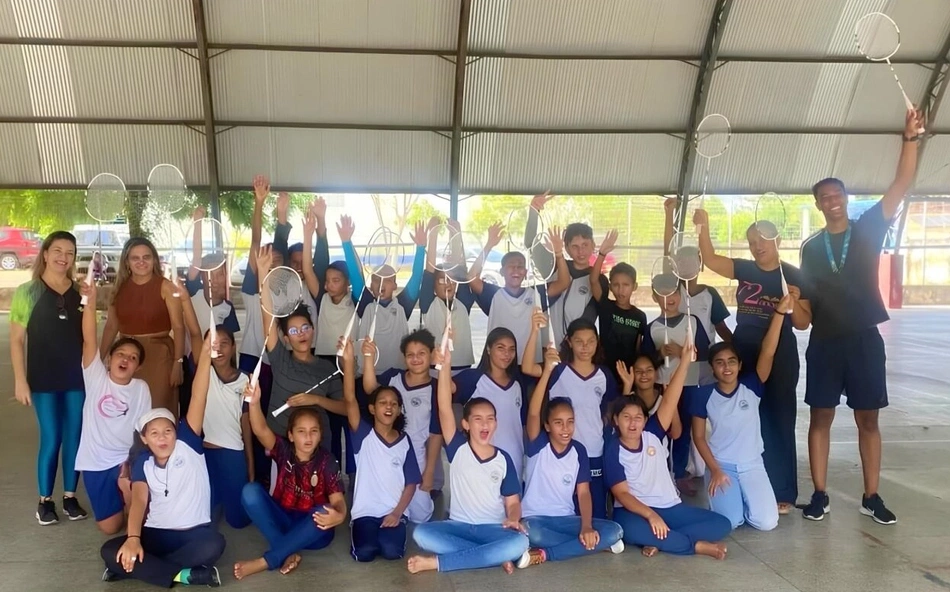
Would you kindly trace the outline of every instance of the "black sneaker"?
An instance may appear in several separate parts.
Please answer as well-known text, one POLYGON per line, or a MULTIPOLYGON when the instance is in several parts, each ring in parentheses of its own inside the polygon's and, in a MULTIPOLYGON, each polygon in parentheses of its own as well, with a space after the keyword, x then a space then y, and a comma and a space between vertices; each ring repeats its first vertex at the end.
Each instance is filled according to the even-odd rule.
POLYGON ((37 509, 35 516, 40 525, 49 525, 58 523, 59 519, 55 509, 55 503, 51 500, 47 499, 39 503, 37 509))
POLYGON ((87 512, 79 505, 78 500, 74 497, 65 497, 64 495, 62 507, 65 514, 70 521, 74 521, 86 519, 88 516, 87 512))
POLYGON ((218 587, 221 585, 219 573, 215 566, 208 567, 200 566, 192 568, 188 580, 188 585, 203 585, 211 587, 218 587))
POLYGON ((106 568, 102 574, 101 581, 106 582, 113 582, 119 579, 118 575, 113 572, 107 568, 106 568))
POLYGON ((815 491, 812 496, 810 502, 803 510, 803 517, 810 520, 817 521, 823 520, 826 514, 830 513, 830 500, 827 494, 821 491, 815 491))
POLYGON ((876 523, 884 525, 890 525, 897 522, 897 518, 891 511, 886 508, 882 499, 877 493, 870 496, 863 496, 862 501, 862 506, 859 510, 861 514, 871 517, 876 523))

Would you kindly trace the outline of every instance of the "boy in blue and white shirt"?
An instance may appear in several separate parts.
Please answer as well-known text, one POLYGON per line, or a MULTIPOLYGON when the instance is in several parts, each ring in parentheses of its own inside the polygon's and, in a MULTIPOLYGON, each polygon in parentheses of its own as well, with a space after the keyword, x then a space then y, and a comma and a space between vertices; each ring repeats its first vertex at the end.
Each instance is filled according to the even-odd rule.
POLYGON ((754 370, 744 374, 737 350, 729 343, 716 344, 710 350, 709 362, 717 383, 699 388, 693 395, 690 402, 693 440, 707 467, 706 478, 711 509, 729 519, 734 529, 745 522, 759 530, 772 530, 778 525, 779 514, 775 496, 762 459, 763 444, 758 406, 764 390, 763 383, 768 379, 787 310, 791 305, 789 296, 785 296, 776 306, 754 370), (707 442, 706 428, 707 418, 712 428, 707 442))

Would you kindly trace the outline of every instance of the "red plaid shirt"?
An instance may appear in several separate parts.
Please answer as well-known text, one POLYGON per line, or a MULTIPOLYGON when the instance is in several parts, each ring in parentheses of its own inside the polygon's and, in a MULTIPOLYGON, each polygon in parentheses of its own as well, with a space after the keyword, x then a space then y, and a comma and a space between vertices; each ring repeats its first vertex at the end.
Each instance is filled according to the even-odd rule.
POLYGON ((278 469, 276 484, 273 494, 275 500, 284 510, 303 512, 310 512, 316 507, 328 504, 331 493, 344 493, 339 464, 332 454, 319 447, 309 461, 301 462, 296 459, 293 446, 286 438, 277 437, 275 447, 267 453, 277 463, 278 469))

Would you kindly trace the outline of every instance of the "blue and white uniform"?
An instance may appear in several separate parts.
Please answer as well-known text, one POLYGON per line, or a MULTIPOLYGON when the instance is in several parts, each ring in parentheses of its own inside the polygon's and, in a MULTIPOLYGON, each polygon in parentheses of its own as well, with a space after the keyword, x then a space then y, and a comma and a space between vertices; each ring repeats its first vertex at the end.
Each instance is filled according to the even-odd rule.
MULTIPOLYGON (((695 417, 708 419, 711 429, 708 435, 709 447, 720 468, 730 479, 731 483, 725 490, 710 498, 710 509, 729 518, 734 529, 745 522, 758 530, 772 530, 777 526, 779 518, 775 496, 766 472, 762 455, 764 449, 760 425, 759 406, 764 387, 754 371, 742 375, 735 389, 729 393, 724 393, 715 385, 701 387, 694 392, 690 402, 690 412, 695 417)), ((708 485, 710 474, 707 469, 706 480, 708 485)))
POLYGON ((413 533, 414 540, 421 549, 437 554, 439 572, 499 566, 506 561, 516 561, 528 551, 528 537, 521 533, 501 526, 507 516, 504 498, 518 495, 522 488, 511 459, 506 452, 496 447, 492 456, 483 460, 472 449, 465 434, 458 430, 452 439, 445 444, 450 467, 450 484, 452 495, 450 503, 450 520, 420 524, 413 533))
POLYGON ((527 408, 525 398, 526 391, 523 378, 519 370, 507 385, 499 385, 488 375, 478 369, 469 369, 459 373, 453 378, 456 386, 455 400, 463 405, 475 397, 481 397, 490 401, 495 406, 497 426, 492 443, 506 453, 513 460, 517 481, 522 482, 524 451, 524 426, 527 408))
MULTIPOLYGON (((506 287, 484 284, 482 291, 477 297, 478 305, 488 317, 487 331, 500 327, 508 328, 514 335, 516 341, 517 361, 521 362, 525 347, 531 332, 531 318, 536 308, 542 308, 545 300, 542 296, 545 286, 539 286, 535 288, 521 288, 513 293, 506 287)), ((546 340, 538 339, 535 355, 535 360, 539 362, 542 358, 542 347, 546 340)))
POLYGON ((602 478, 605 429, 605 419, 611 401, 618 396, 619 390, 611 372, 602 367, 598 367, 588 376, 582 376, 568 364, 559 364, 553 372, 550 380, 549 393, 550 398, 561 397, 569 399, 573 405, 575 416, 575 438, 584 446, 590 457, 591 487, 592 504, 595 518, 606 518, 606 491, 602 478))
POLYGON ((405 550, 407 520, 405 516, 401 517, 398 526, 390 528, 381 528, 382 521, 396 508, 406 487, 420 484, 421 476, 411 441, 406 434, 402 434, 392 443, 386 442, 368 422, 361 421, 357 429, 351 433, 356 462, 356 473, 351 514, 351 553, 358 562, 372 561, 378 554, 389 560, 402 558, 405 550))

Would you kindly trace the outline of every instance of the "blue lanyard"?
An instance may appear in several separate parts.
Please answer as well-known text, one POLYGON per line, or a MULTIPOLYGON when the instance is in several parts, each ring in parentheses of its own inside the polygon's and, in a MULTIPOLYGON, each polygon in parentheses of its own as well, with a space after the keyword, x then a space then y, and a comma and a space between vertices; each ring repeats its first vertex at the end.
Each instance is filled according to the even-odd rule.
POLYGON ((840 263, 836 262, 832 250, 830 238, 830 233, 826 230, 824 233, 824 240, 827 257, 833 273, 837 274, 844 267, 847 258, 851 235, 851 225, 849 224, 845 233, 842 248, 840 263))

